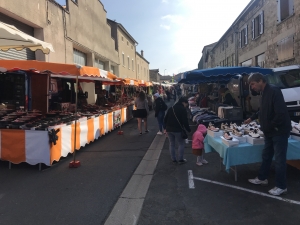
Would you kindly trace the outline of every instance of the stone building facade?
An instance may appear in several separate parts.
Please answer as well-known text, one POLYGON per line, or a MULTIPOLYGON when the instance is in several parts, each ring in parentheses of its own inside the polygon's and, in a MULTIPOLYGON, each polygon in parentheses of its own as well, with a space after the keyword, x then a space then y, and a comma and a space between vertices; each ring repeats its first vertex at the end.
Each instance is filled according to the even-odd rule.
POLYGON ((60 5, 54 0, 0 0, 0 21, 13 25, 22 31, 36 38, 52 44, 54 48, 55 52, 45 56, 41 51, 31 52, 28 55, 28 50, 18 52, 11 50, 6 53, 0 51, 0 59, 16 59, 35 60, 59 63, 64 63, 71 64, 75 63, 86 66, 97 67, 104 70, 109 71, 123 78, 129 78, 149 80, 149 62, 145 59, 143 55, 136 52, 136 47, 137 43, 120 23, 116 29, 107 19, 107 13, 103 5, 100 0, 66 0, 66 5, 60 5))
POLYGON ((256 66, 270 68, 296 64, 300 64, 299 45, 300 37, 299 32, 300 0, 252 0, 211 50, 209 53, 210 56, 206 68, 220 66, 256 66))
POLYGON ((159 69, 150 69, 149 72, 149 80, 152 82, 160 82, 160 78, 159 69))

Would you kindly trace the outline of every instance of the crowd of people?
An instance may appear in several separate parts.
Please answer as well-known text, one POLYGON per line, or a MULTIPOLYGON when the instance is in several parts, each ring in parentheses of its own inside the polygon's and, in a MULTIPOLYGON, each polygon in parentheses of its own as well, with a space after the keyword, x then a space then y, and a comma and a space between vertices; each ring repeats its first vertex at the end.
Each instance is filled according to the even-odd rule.
MULTIPOLYGON (((288 139, 291 128, 291 123, 281 90, 267 83, 265 77, 258 72, 249 76, 248 81, 252 90, 262 93, 262 98, 259 111, 250 118, 246 119, 244 123, 249 123, 255 119, 259 119, 261 125, 261 129, 264 133, 265 140, 265 144, 262 155, 262 162, 257 178, 247 180, 252 184, 261 185, 267 185, 269 173, 273 157, 275 158, 275 170, 276 174, 275 187, 268 191, 272 195, 280 195, 287 192, 286 181, 286 156, 288 143, 288 139)), ((162 92, 158 89, 154 94, 153 92, 155 111, 154 115, 157 119, 159 130, 158 135, 166 134, 169 141, 169 148, 171 159, 174 164, 183 164, 188 161, 184 158, 184 153, 187 136, 186 132, 191 132, 187 113, 188 99, 179 95, 175 88, 162 92), (166 95, 165 101, 170 101, 171 95, 175 101, 178 96, 178 101, 171 107, 168 108, 164 100, 164 92, 166 95), (175 145, 176 141, 178 144, 178 149, 176 152, 175 145)), ((192 136, 192 152, 196 157, 196 165, 201 166, 208 163, 204 158, 204 140, 207 130, 203 124, 199 124, 197 129, 192 136)), ((149 111, 147 101, 143 92, 141 92, 135 102, 138 112, 138 128, 141 136, 142 133, 141 121, 144 120, 145 132, 149 132, 147 128, 147 118, 149 111)), ((213 90, 219 94, 216 97, 218 101, 228 105, 237 106, 237 102, 226 86, 220 86, 219 90, 213 90)), ((200 107, 207 107, 208 96, 198 94, 195 96, 200 107)))

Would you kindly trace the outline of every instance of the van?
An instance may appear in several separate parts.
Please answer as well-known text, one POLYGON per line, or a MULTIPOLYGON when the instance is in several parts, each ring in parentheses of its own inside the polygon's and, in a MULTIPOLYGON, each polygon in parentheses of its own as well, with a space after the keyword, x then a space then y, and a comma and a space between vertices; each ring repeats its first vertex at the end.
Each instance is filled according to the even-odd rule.
MULTIPOLYGON (((266 75, 267 82, 281 89, 291 120, 299 123, 300 117, 300 65, 293 65, 289 66, 275 68, 272 68, 273 74, 266 75)), ((233 94, 239 105, 243 108, 245 117, 249 116, 251 113, 256 112, 259 108, 260 94, 251 91, 248 83, 248 79, 249 75, 239 75, 232 78, 227 85, 229 89, 233 94)))

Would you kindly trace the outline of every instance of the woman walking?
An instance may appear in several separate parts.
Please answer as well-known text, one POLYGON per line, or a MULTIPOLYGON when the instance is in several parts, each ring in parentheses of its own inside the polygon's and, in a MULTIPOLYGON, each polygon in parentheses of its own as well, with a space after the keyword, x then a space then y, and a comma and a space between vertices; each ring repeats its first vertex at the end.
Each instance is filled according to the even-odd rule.
POLYGON ((136 114, 138 115, 136 115, 138 122, 139 135, 142 135, 142 119, 144 122, 145 133, 147 133, 150 131, 147 128, 147 117, 149 113, 148 102, 146 98, 145 92, 143 91, 141 91, 135 101, 135 106, 137 111, 136 114))
POLYGON ((187 162, 187 161, 184 157, 185 140, 182 136, 182 130, 184 129, 189 132, 191 132, 191 130, 189 126, 186 108, 188 105, 188 100, 182 96, 174 106, 169 108, 164 119, 164 126, 165 130, 167 133, 169 141, 169 148, 171 156, 171 160, 175 163, 183 164, 187 162), (176 156, 175 147, 175 143, 176 139, 178 143, 178 156, 176 156))

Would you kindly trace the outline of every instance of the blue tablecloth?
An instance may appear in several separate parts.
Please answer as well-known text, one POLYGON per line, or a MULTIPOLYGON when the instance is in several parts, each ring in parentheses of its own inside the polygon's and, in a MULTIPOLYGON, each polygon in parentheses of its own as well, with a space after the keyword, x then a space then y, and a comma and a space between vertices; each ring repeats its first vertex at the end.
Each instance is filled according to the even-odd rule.
MULTIPOLYGON (((214 138, 208 135, 204 138, 204 145, 206 153, 214 151, 218 152, 221 158, 223 158, 223 163, 226 167, 226 171, 229 172, 230 167, 243 164, 248 164, 260 162, 262 161, 262 151, 265 145, 252 145, 248 143, 243 143, 233 147, 228 147, 223 143, 221 138, 214 138)), ((288 140, 287 160, 291 160, 300 159, 300 142, 296 140, 290 139, 288 140)))

